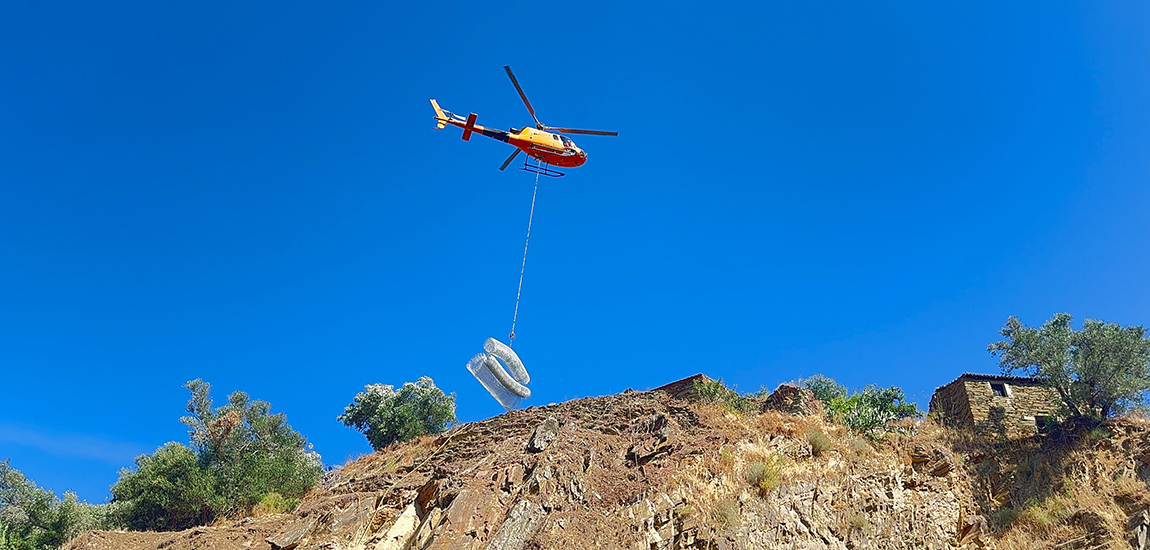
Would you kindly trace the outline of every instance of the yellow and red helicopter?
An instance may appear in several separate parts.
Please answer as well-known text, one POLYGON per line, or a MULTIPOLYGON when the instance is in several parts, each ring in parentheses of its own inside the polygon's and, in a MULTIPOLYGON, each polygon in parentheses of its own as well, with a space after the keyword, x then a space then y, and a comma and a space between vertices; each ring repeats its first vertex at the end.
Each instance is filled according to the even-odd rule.
POLYGON ((450 125, 463 128, 462 139, 468 142, 472 134, 476 132, 488 137, 511 144, 517 148, 500 168, 501 172, 512 162, 521 151, 538 161, 536 165, 526 161, 521 169, 531 172, 553 177, 559 177, 565 174, 551 168, 551 166, 570 168, 581 166, 586 162, 587 154, 572 141, 560 133, 592 135, 617 136, 618 132, 552 127, 545 126, 538 119, 532 106, 509 66, 503 66, 535 122, 535 127, 511 128, 509 132, 486 127, 476 124, 477 115, 470 112, 466 119, 441 108, 435 99, 430 100, 435 112, 438 130, 450 125))

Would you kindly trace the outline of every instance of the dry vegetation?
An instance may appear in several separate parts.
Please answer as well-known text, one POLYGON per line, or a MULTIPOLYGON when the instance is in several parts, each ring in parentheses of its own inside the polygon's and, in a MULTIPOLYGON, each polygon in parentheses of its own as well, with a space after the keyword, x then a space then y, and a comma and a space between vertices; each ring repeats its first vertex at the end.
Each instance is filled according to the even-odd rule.
MULTIPOLYGON (((280 503, 268 502, 257 533, 264 538, 274 520, 285 526, 299 519, 333 514, 351 519, 299 548, 344 548, 349 542, 370 542, 432 481, 439 486, 441 506, 448 508, 463 490, 490 495, 502 508, 476 511, 487 522, 478 536, 491 537, 513 503, 528 498, 547 507, 546 521, 526 548, 627 548, 645 545, 643 506, 660 507, 667 494, 674 503, 655 512, 673 518, 676 532, 693 531, 702 542, 674 548, 711 548, 714 541, 736 541, 748 548, 795 545, 798 539, 778 539, 762 527, 789 522, 787 514, 801 514, 815 536, 838 539, 853 548, 913 548, 916 540, 953 543, 963 521, 985 518, 984 542, 1000 549, 1046 548, 1077 539, 1085 546, 1128 538, 1128 518, 1150 507, 1150 424, 1137 420, 1115 421, 1102 430, 1059 433, 1049 438, 990 443, 926 422, 906 420, 884 439, 870 440, 818 415, 804 416, 711 404, 689 404, 652 394, 635 392, 519 411, 385 449, 348 464, 306 496, 294 514, 273 515, 280 503), (549 417, 557 417, 560 434, 543 453, 527 453, 524 449, 536 426, 549 417), (901 500, 900 508, 886 501, 888 492, 901 500), (917 519, 906 521, 907 510, 916 510, 917 519)), ((189 549, 212 534, 202 529, 198 533, 173 534, 141 548, 189 549)), ((239 544, 238 532, 256 524, 246 522, 217 528, 239 544)), ((72 548, 113 548, 114 534, 99 534, 86 540, 106 539, 107 546, 73 544, 72 548)), ((261 537, 245 548, 265 547, 261 537)))
MULTIPOLYGON (((1150 460, 1150 422, 1137 418, 1117 419, 1103 428, 1077 433, 1067 431, 1051 437, 992 443, 927 422, 903 420, 901 433, 876 444, 824 419, 776 413, 741 414, 727 407, 699 405, 700 418, 717 434, 721 445, 680 465, 681 474, 674 479, 706 510, 715 530, 729 530, 743 522, 739 504, 750 495, 762 499, 782 485, 817 479, 825 483, 848 483, 846 478, 877 464, 911 465, 910 450, 917 446, 935 446, 949 451, 956 467, 948 476, 972 512, 986 516, 990 538, 1001 548, 1050 548, 1073 540, 1087 545, 1129 539, 1129 517, 1150 507, 1150 460)), ((843 510, 844 527, 866 537, 872 528, 864 512, 843 510)))
POLYGON ((939 436, 964 457, 967 467, 963 473, 1002 545, 1011 548, 1042 548, 1075 540, 1087 545, 1126 540, 1130 537, 1130 518, 1150 507, 1150 492, 1147 488, 1150 472, 1150 424, 1140 419, 1123 417, 1093 430, 1066 430, 1051 437, 994 443, 976 440, 964 434, 939 430, 939 436))

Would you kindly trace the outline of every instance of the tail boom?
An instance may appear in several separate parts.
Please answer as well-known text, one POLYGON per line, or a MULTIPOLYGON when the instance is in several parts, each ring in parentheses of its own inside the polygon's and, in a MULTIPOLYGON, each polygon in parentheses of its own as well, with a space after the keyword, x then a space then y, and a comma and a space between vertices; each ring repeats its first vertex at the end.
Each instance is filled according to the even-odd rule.
POLYGON ((466 119, 449 111, 442 109, 434 98, 431 102, 436 114, 434 118, 437 123, 437 129, 442 129, 449 125, 459 127, 464 130, 462 140, 469 141, 472 133, 479 133, 483 135, 500 141, 509 142, 509 133, 505 131, 488 128, 474 123, 478 116, 474 113, 470 113, 466 119))

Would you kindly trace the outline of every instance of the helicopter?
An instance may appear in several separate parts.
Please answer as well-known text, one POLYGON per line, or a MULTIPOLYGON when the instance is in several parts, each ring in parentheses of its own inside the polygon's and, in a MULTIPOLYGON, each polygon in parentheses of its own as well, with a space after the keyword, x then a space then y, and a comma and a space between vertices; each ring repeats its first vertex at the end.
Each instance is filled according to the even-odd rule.
POLYGON ((516 149, 499 168, 502 172, 521 152, 536 160, 536 164, 525 161, 522 170, 552 177, 560 177, 566 174, 550 167, 555 166, 567 168, 579 167, 586 162, 587 154, 570 139, 561 133, 592 135, 617 136, 618 132, 552 127, 546 126, 539 121, 532 106, 509 66, 503 66, 535 123, 535 127, 512 128, 508 131, 497 130, 476 124, 477 115, 471 112, 466 118, 441 108, 435 99, 430 100, 435 112, 438 130, 450 125, 463 128, 462 139, 468 142, 474 132, 513 145, 516 149))

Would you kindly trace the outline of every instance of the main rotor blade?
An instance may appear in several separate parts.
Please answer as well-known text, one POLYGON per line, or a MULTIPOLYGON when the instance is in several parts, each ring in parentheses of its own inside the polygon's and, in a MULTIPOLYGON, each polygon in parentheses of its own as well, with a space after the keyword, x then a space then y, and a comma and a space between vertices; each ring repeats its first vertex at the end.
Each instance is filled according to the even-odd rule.
POLYGON ((538 129, 543 127, 536 116, 535 111, 513 73, 509 66, 504 66, 504 68, 518 92, 521 98, 535 122, 538 129))
POLYGON ((502 165, 499 169, 501 171, 505 170, 505 169, 516 157, 520 152, 520 149, 516 148, 514 152, 507 159, 502 165))
POLYGON ((562 133, 571 134, 597 135, 608 136, 618 136, 618 132, 608 131, 586 130, 581 129, 561 128, 546 127, 545 129, 549 131, 554 131, 562 133))

